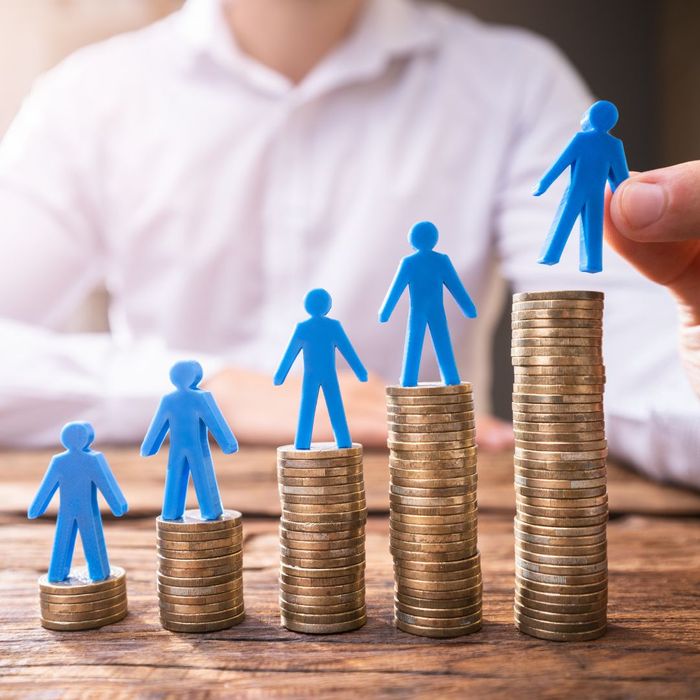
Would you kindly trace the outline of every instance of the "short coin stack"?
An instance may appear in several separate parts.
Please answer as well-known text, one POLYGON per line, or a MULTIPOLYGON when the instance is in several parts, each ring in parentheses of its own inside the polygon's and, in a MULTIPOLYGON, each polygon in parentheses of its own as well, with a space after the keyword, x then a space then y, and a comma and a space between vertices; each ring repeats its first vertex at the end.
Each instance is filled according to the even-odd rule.
POLYGON ((603 294, 597 292, 566 291, 515 294, 512 319, 512 355, 515 375, 513 402, 515 438, 516 556, 515 623, 521 631, 535 637, 559 641, 583 641, 598 638, 606 631, 607 595, 607 563, 606 526, 608 514, 606 471, 607 444, 605 437, 603 399, 605 376, 602 355, 603 294))
POLYGON ((297 450, 291 445, 278 448, 278 479, 282 510, 280 525, 280 605, 282 626, 299 633, 326 634, 345 632, 359 628, 366 623, 365 592, 365 525, 367 516, 362 463, 362 446, 354 443, 351 448, 339 449, 333 444, 321 443, 312 445, 310 450, 297 450))
POLYGON ((177 632, 203 633, 226 629, 241 622, 245 617, 242 578, 242 515, 236 511, 226 511, 216 520, 204 520, 198 510, 187 510, 180 520, 165 520, 161 517, 157 517, 158 591, 161 623, 165 629, 177 632))
POLYGON ((121 621, 127 614, 126 574, 123 568, 113 567, 107 579, 95 582, 90 579, 86 568, 78 568, 71 571, 68 579, 58 583, 50 583, 46 575, 39 578, 41 621, 42 626, 48 629, 67 631, 90 630, 121 621))
POLYGON ((390 542, 394 563, 395 585, 395 621, 398 628, 406 632, 427 637, 454 637, 477 631, 481 628, 482 584, 479 554, 477 548, 477 466, 474 415, 471 385, 463 383, 458 385, 421 384, 416 387, 389 386, 386 391, 389 429, 390 467, 390 542))

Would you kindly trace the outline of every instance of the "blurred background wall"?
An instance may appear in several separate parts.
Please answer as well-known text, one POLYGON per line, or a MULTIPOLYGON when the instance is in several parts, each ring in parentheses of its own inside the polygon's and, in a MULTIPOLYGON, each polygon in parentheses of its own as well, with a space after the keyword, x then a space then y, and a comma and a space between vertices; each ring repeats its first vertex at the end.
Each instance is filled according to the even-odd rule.
MULTIPOLYGON (((625 141, 631 168, 646 169, 684 160, 700 158, 700 2, 696 0, 451 0, 486 21, 523 26, 550 38, 565 52, 597 96, 614 100, 620 108, 621 120, 617 132, 625 141)), ((142 26, 178 8, 180 0, 0 0, 0 136, 4 132, 35 76, 52 66, 75 48, 117 33, 142 26)), ((507 348, 509 344, 507 315, 503 313, 493 347, 484 349, 494 357, 493 405, 497 413, 507 418, 509 414, 511 375, 507 348)), ((97 295, 75 321, 75 327, 104 328, 104 295, 97 295)), ((494 294, 495 314, 508 305, 501 295, 494 294)))

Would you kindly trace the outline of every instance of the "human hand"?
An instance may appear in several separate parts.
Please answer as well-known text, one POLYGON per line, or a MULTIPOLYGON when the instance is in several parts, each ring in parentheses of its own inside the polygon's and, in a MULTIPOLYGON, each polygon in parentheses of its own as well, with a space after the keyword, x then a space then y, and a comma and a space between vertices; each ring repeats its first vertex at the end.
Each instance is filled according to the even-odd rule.
MULTIPOLYGON (((301 378, 291 374, 286 380, 286 391, 279 391, 269 384, 269 375, 232 368, 227 368, 206 381, 206 389, 213 393, 221 410, 242 443, 277 445, 292 442, 296 431, 301 391, 301 378)), ((358 383, 358 377, 352 372, 340 371, 339 378, 345 408, 353 439, 369 448, 386 446, 386 421, 384 391, 384 382, 370 374, 366 383, 358 383)), ((332 441, 333 435, 325 406, 321 397, 315 422, 314 439, 318 441, 332 441)))
POLYGON ((694 161, 652 171, 632 174, 630 178, 621 184, 614 194, 608 192, 606 202, 605 236, 611 246, 651 280, 668 288, 678 302, 682 326, 681 343, 683 358, 696 391, 700 394, 700 161, 694 161))

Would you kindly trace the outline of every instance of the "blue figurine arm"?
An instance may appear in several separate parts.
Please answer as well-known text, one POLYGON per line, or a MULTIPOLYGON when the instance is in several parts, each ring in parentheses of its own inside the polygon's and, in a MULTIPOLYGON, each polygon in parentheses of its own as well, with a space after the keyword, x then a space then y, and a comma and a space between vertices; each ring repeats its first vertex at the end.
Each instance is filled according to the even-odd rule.
POLYGON ((343 328, 338 322, 337 331, 336 344, 337 348, 357 377, 359 381, 364 382, 368 381, 368 373, 343 328))
POLYGON ((390 318, 409 281, 409 277, 406 267, 406 262, 404 259, 400 265, 393 280, 390 288, 379 311, 379 323, 386 323, 390 318))
POLYGON ((611 164, 609 174, 609 178, 611 189, 614 193, 622 182, 629 178, 630 175, 622 141, 618 141, 611 160, 611 164))
POLYGON ((121 517, 128 511, 128 505, 126 499, 117 482, 112 472, 106 459, 102 453, 95 454, 96 463, 96 467, 93 480, 95 484, 104 497, 112 512, 117 517, 121 517))
POLYGON ((153 419, 141 446, 141 456, 146 457, 155 455, 163 444, 169 428, 169 421, 165 412, 162 400, 153 419))
POLYGON ((28 510, 28 519, 34 519, 40 517, 47 509, 59 485, 58 477, 56 473, 55 460, 52 459, 37 493, 28 510))
POLYGON ((288 374, 298 355, 301 351, 303 346, 299 334, 298 326, 291 339, 280 364, 274 376, 273 381, 274 385, 278 386, 284 383, 288 374))
POLYGON ((201 396, 202 400, 203 415, 204 423, 225 454, 230 454, 238 451, 238 443, 230 427, 222 414, 211 393, 206 392, 202 392, 201 396))
POLYGON ((548 189, 564 171, 569 166, 575 161, 578 148, 578 134, 570 142, 562 153, 549 170, 543 175, 533 193, 534 196, 539 196, 546 192, 548 189))
POLYGON ((468 293, 450 259, 446 255, 444 258, 444 267, 443 280, 445 285, 455 300, 464 315, 469 318, 477 318, 477 312, 476 306, 468 293))

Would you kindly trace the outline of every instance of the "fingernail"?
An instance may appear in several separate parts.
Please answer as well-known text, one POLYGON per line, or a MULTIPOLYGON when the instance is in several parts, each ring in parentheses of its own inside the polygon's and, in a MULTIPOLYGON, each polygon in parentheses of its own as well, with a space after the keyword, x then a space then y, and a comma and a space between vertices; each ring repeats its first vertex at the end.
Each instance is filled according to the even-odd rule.
POLYGON ((633 229, 643 229, 657 222, 662 216, 666 208, 666 194, 663 187, 655 184, 640 182, 631 182, 624 186, 621 203, 622 212, 628 225, 633 229))

